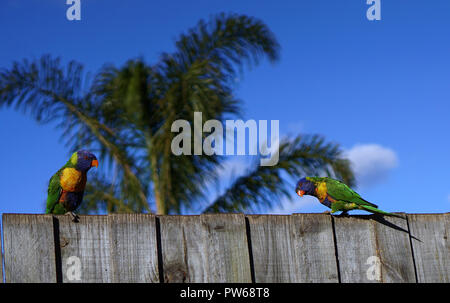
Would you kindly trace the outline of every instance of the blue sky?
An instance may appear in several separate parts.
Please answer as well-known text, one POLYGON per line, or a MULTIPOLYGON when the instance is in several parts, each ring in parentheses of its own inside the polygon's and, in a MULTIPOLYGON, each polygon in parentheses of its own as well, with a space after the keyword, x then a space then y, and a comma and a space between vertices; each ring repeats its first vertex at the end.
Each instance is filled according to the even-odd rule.
MULTIPOLYGON (((381 0, 381 21, 368 21, 366 17, 368 6, 365 0, 316 0, 268 1, 158 0, 146 1, 82 0, 81 21, 67 21, 66 16, 67 5, 61 0, 1 0, 0 5, 0 68, 10 67, 13 60, 37 58, 46 53, 83 63, 88 71, 94 72, 105 63, 122 64, 128 59, 142 57, 149 63, 154 62, 162 52, 170 52, 178 35, 196 24, 198 20, 220 12, 232 12, 246 14, 263 20, 275 34, 282 48, 280 60, 277 64, 264 63, 242 74, 236 93, 244 102, 244 119, 279 120, 281 132, 286 135, 298 133, 321 134, 331 141, 340 143, 353 163, 359 182, 358 193, 384 210, 424 213, 429 212, 448 212, 450 205, 450 58, 450 0, 381 0)), ((49 177, 66 162, 71 151, 59 140, 61 133, 53 124, 39 125, 30 116, 3 107, 0 111, 0 185, 1 191, 0 212, 42 213, 49 177)), ((292 201, 285 201, 285 207, 274 209, 272 213, 321 212, 327 209, 315 200, 293 197, 292 201)), ((245 167, 245 161, 236 157, 231 160, 225 175, 234 167, 237 172, 245 167)))

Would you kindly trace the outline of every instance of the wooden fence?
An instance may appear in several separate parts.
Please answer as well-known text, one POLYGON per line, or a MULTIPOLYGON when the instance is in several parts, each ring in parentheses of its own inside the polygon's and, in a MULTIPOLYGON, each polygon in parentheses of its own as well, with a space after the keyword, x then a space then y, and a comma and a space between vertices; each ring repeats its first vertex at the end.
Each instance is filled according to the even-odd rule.
POLYGON ((80 223, 73 223, 68 216, 3 214, 4 274, 6 282, 346 282, 450 282, 450 246, 449 241, 450 213, 438 214, 407 214, 407 220, 389 217, 363 216, 335 217, 325 214, 263 215, 225 214, 211 214, 195 216, 157 216, 146 214, 129 214, 98 216, 81 216, 80 223))

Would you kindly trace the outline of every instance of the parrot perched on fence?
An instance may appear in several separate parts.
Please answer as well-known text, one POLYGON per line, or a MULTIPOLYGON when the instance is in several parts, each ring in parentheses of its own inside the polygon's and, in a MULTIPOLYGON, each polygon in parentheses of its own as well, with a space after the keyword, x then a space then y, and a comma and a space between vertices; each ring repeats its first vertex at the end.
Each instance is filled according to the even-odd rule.
POLYGON ((307 177, 299 180, 296 187, 296 193, 301 197, 304 195, 309 195, 314 196, 319 199, 320 202, 331 209, 331 213, 335 213, 337 211, 342 211, 342 214, 346 214, 350 210, 365 210, 373 213, 402 218, 405 217, 380 210, 377 205, 367 201, 345 184, 337 180, 326 177, 307 177))
POLYGON ((78 217, 73 211, 78 208, 82 201, 87 178, 87 173, 92 166, 98 167, 98 161, 94 154, 87 151, 81 150, 72 154, 72 155, 68 162, 52 176, 49 182, 46 209, 46 214, 70 214, 75 222, 78 221, 78 217))

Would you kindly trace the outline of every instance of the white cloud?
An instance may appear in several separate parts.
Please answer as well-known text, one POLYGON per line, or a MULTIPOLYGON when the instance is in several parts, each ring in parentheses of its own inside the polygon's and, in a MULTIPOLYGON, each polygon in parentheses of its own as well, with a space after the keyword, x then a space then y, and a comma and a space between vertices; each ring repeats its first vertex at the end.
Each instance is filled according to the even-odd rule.
POLYGON ((354 171, 358 187, 369 187, 381 182, 386 179, 391 171, 398 166, 398 158, 396 152, 389 148, 376 144, 357 144, 352 148, 345 152, 345 156, 350 160, 354 171))

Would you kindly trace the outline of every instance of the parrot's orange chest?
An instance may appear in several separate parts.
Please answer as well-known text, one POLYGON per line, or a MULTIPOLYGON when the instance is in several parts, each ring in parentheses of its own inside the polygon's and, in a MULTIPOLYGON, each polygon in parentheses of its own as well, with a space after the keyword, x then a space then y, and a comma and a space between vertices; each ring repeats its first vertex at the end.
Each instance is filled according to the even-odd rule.
POLYGON ((316 195, 320 202, 323 202, 327 197, 327 187, 325 182, 320 182, 316 187, 315 192, 316 190, 316 195))
POLYGON ((62 172, 60 179, 61 186, 63 190, 63 191, 70 192, 80 192, 84 191, 87 179, 86 177, 86 173, 83 173, 73 168, 65 168, 62 172))

